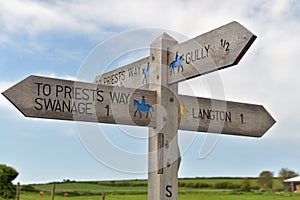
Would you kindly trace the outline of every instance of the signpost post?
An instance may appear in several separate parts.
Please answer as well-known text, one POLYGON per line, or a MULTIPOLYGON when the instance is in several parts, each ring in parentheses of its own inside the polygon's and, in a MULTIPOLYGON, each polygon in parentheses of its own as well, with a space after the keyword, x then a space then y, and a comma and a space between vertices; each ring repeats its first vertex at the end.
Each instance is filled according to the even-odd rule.
POLYGON ((150 54, 153 59, 151 63, 152 69, 150 76, 150 89, 157 91, 157 102, 160 106, 160 112, 157 113, 157 124, 156 128, 149 128, 149 138, 148 177, 148 199, 167 199, 174 200, 178 199, 178 173, 180 162, 180 154, 178 144, 178 108, 179 104, 177 99, 178 93, 178 84, 174 84, 171 86, 167 86, 168 62, 168 49, 176 44, 178 42, 165 33, 152 42, 150 46, 150 54))
POLYGON ((219 133, 242 136, 261 137, 275 122, 271 115, 260 105, 233 102, 181 95, 178 94, 178 82, 228 67, 236 65, 240 60, 257 37, 237 22, 233 22, 187 41, 179 44, 176 40, 165 33, 151 43, 150 56, 101 75, 97 76, 94 83, 88 83, 34 76, 30 76, 2 93, 7 98, 27 117, 46 118, 55 119, 144 126, 149 127, 148 188, 148 200, 161 199, 174 200, 178 199, 178 171, 181 159, 178 144, 178 129, 182 130, 219 133))

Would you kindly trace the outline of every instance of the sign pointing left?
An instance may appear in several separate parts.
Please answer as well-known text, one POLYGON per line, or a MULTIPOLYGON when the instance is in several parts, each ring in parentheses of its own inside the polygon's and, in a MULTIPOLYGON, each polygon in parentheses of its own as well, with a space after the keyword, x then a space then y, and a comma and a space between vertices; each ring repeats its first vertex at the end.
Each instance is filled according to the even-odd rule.
POLYGON ((156 92, 152 91, 119 87, 108 86, 82 82, 44 77, 36 76, 30 76, 23 80, 2 93, 17 108, 27 117, 82 121, 93 122, 131 125, 155 127, 156 115, 155 109, 156 99, 156 92))

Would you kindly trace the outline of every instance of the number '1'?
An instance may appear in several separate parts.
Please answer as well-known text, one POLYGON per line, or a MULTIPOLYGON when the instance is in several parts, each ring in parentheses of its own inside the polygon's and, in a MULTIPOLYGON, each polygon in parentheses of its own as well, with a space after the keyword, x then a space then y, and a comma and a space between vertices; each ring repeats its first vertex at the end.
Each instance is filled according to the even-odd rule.
POLYGON ((243 114, 240 115, 241 119, 241 123, 244 123, 244 118, 243 114))
POLYGON ((105 105, 106 111, 107 116, 109 116, 109 105, 107 105, 106 107, 105 105))

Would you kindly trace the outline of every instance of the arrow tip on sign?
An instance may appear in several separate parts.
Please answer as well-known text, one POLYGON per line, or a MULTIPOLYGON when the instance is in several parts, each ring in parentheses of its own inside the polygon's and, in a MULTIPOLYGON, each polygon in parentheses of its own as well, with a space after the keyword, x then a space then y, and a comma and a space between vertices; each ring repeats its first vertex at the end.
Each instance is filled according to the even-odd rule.
POLYGON ((263 111, 265 114, 264 118, 264 122, 265 126, 264 127, 264 131, 263 131, 264 133, 268 131, 276 122, 276 121, 271 115, 264 107, 265 106, 261 106, 263 111))
POLYGON ((235 21, 234 21, 230 23, 235 25, 235 26, 240 28, 241 30, 244 29, 244 32, 248 34, 245 35, 244 38, 244 39, 248 39, 247 43, 246 44, 242 50, 241 51, 239 55, 235 60, 233 63, 233 65, 234 65, 238 64, 241 59, 248 50, 255 40, 256 40, 257 36, 255 35, 247 29, 242 25, 239 23, 235 21), (251 35, 248 38, 246 35, 250 35, 249 34, 251 35))
POLYGON ((3 92, 1 94, 13 104, 26 118, 27 116, 27 115, 25 111, 23 110, 22 109, 27 100, 26 98, 28 95, 28 91, 25 89, 27 88, 25 83, 29 80, 36 77, 31 75, 19 82, 14 85, 3 92))

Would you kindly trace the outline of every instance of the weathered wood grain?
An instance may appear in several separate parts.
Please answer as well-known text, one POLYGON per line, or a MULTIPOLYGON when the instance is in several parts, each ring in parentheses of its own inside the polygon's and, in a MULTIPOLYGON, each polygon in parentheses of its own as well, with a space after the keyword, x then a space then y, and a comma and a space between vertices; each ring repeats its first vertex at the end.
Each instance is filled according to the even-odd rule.
POLYGON ((132 89, 121 87, 117 87, 80 82, 36 76, 29 76, 29 77, 18 83, 4 92, 3 95, 9 100, 27 117, 68 120, 93 122, 145 126, 155 127, 156 111, 156 92, 137 89, 132 89), (150 118, 150 112, 146 119, 146 112, 142 112, 141 117, 138 111, 134 117, 134 114, 137 108, 134 104, 134 99, 141 103, 143 95, 145 99, 145 103, 153 107, 153 111, 151 107, 152 118, 150 118))
MULTIPOLYGON (((133 125, 143 126, 156 127, 157 106, 156 91, 154 91, 102 85, 36 76, 31 76, 18 83, 4 92, 2 94, 9 100, 27 117, 67 120, 133 125), (146 103, 153 106, 152 117, 150 120, 150 113, 146 119, 146 113, 142 112, 141 119, 138 111, 134 117, 134 113, 138 108, 132 104, 134 99, 141 103, 143 95, 146 103), (119 94, 119 100, 116 99, 119 94)), ((178 96, 179 104, 179 129, 191 131, 219 133, 234 135, 256 137, 261 137, 275 122, 271 115, 267 112, 263 106, 259 105, 217 100, 199 97, 180 95, 178 96)))
MULTIPOLYGON (((168 49, 169 54, 168 61, 164 66, 168 68, 167 79, 168 84, 172 84, 178 82, 226 68, 238 64, 238 63, 256 39, 256 36, 236 21, 230 23, 196 37, 192 39, 174 46, 168 49), (182 55, 184 60, 181 63, 182 67, 176 66, 172 70, 171 63, 175 61, 176 53, 178 51, 178 59, 182 55)), ((151 62, 153 58, 149 56, 129 64, 103 74, 96 77, 94 83, 100 84, 129 87, 134 88, 143 88, 148 89, 149 77, 146 78, 144 72, 142 71, 147 70, 148 62, 150 65, 150 74, 152 70, 151 62)))
POLYGON ((260 137, 264 135, 267 131, 275 122, 272 116, 267 112, 263 106, 259 105, 226 101, 216 100, 212 99, 188 96, 183 95, 179 95, 178 99, 179 99, 180 104, 183 108, 183 110, 180 114, 179 118, 180 124, 179 129, 183 130, 216 133, 220 133, 224 134, 241 136, 260 137))
POLYGON ((178 171, 181 157, 178 145, 178 114, 177 110, 178 106, 178 101, 176 97, 178 94, 178 84, 174 84, 171 86, 167 86, 167 76, 168 70, 164 67, 167 63, 167 58, 168 56, 167 49, 177 44, 178 42, 165 33, 164 33, 150 44, 150 54, 153 59, 151 63, 152 67, 153 67, 150 76, 150 89, 157 91, 157 103, 161 106, 157 113, 157 128, 149 128, 149 134, 148 145, 149 149, 148 162, 148 200, 156 199, 177 200, 178 198, 178 171))
POLYGON ((120 87, 125 86, 123 87, 138 88, 148 88, 149 78, 149 73, 151 73, 150 58, 146 57, 139 60, 111 71, 105 73, 100 75, 96 76, 94 83, 104 85, 118 86, 120 87), (148 66, 149 64, 149 68, 148 70, 148 66))
POLYGON ((168 83, 171 84, 198 76, 202 75, 238 64, 238 63, 252 44, 256 38, 256 36, 240 24, 237 22, 232 22, 223 26, 184 42, 170 49, 172 53, 169 57, 168 63, 172 63, 175 59, 176 52, 178 52, 178 59, 182 54, 184 59, 181 63, 183 67, 174 67, 174 73, 168 65, 170 72, 168 75, 168 83))

